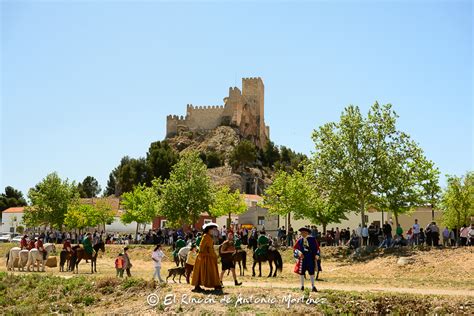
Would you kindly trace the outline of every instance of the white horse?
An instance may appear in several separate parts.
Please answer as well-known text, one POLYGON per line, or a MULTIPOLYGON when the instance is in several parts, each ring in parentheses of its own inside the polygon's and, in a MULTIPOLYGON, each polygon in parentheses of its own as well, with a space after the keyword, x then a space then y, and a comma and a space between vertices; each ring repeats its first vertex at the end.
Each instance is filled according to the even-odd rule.
POLYGON ((178 253, 179 261, 186 262, 187 257, 191 248, 190 246, 186 246, 186 247, 181 248, 178 253))
POLYGON ((55 251, 55 245, 50 243, 47 243, 43 245, 46 252, 46 259, 43 259, 43 253, 39 252, 38 249, 34 248, 29 251, 28 258, 27 267, 27 271, 30 271, 30 266, 33 265, 33 272, 34 270, 34 265, 38 260, 38 264, 37 271, 39 272, 40 265, 42 266, 42 270, 44 273, 45 269, 45 262, 52 251, 55 251))
POLYGON ((10 270, 14 271, 14 266, 15 258, 16 260, 19 256, 19 252, 21 251, 21 248, 19 247, 14 247, 9 250, 7 261, 7 269, 10 270))

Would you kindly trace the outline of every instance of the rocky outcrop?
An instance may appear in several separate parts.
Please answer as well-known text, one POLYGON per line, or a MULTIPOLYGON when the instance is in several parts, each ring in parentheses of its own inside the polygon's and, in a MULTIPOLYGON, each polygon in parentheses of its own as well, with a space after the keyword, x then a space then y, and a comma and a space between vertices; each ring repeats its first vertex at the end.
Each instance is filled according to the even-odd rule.
POLYGON ((223 166, 215 168, 208 169, 208 173, 214 183, 218 185, 226 185, 232 190, 238 189, 242 192, 255 193, 262 194, 264 187, 270 185, 273 172, 267 168, 258 167, 248 168, 244 168, 237 173, 230 165, 230 160, 234 149, 241 141, 239 131, 234 128, 227 126, 220 126, 212 130, 205 132, 202 131, 198 132, 182 132, 177 136, 167 139, 170 146, 179 152, 197 151, 208 155, 210 152, 217 153, 222 159, 223 166))

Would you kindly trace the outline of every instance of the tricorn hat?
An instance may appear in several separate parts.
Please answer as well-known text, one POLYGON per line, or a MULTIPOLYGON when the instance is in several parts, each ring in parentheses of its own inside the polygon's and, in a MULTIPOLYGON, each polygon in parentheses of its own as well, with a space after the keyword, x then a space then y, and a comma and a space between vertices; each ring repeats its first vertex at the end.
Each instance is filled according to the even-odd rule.
POLYGON ((300 232, 305 231, 309 233, 311 233, 311 230, 310 229, 306 227, 303 227, 299 229, 300 232))
POLYGON ((218 228, 218 225, 216 223, 210 222, 211 223, 204 224, 202 228, 204 231, 210 228, 218 228))

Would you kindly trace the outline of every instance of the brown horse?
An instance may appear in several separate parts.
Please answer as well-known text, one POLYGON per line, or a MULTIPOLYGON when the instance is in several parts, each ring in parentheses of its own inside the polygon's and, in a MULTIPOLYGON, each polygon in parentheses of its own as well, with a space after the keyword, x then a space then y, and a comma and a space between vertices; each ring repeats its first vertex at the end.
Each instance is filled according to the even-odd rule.
POLYGON ((244 250, 239 250, 235 252, 232 257, 234 264, 238 263, 240 272, 240 276, 244 276, 244 270, 247 270, 246 263, 247 252, 244 250), (243 270, 242 268, 243 266, 243 270))
POLYGON ((79 262, 83 259, 87 260, 91 260, 91 273, 97 272, 96 267, 96 262, 98 254, 99 249, 100 250, 104 253, 105 253, 105 246, 104 242, 100 241, 99 243, 93 246, 93 250, 94 250, 92 255, 86 252, 84 249, 79 246, 74 246, 73 248, 73 252, 74 252, 70 261, 70 264, 72 268, 73 273, 74 273, 74 269, 78 274, 78 266, 79 262))
POLYGON ((257 276, 261 277, 261 263, 267 261, 269 262, 270 270, 268 277, 276 277, 278 271, 282 272, 283 265, 283 261, 281 256, 278 250, 268 249, 265 254, 257 255, 255 252, 253 256, 254 261, 252 269, 252 276, 255 276, 255 267, 258 262, 259 266, 259 275, 257 276), (275 263, 275 269, 273 274, 272 275, 273 269, 273 263, 275 263))
POLYGON ((70 261, 72 256, 73 255, 69 252, 65 250, 62 250, 60 253, 60 257, 59 270, 60 272, 64 272, 64 266, 66 263, 67 269, 69 272, 71 269, 70 261))

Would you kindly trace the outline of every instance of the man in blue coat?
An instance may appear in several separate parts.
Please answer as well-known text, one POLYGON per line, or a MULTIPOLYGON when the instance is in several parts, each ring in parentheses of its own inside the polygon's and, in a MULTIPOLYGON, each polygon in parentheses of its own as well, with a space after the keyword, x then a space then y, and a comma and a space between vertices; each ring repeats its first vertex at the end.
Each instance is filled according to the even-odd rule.
POLYGON ((315 279, 315 270, 317 262, 317 255, 319 255, 319 245, 315 238, 311 234, 311 230, 305 227, 299 229, 301 236, 297 241, 294 246, 294 256, 299 259, 294 271, 300 275, 301 286, 301 290, 304 291, 304 278, 306 270, 310 276, 312 288, 312 292, 317 292, 314 281, 315 279))

